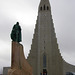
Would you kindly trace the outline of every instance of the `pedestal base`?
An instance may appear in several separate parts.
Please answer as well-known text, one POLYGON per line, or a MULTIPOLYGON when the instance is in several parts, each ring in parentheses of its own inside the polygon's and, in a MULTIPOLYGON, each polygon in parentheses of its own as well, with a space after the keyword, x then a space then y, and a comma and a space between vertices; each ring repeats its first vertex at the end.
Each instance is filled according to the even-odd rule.
POLYGON ((8 70, 8 75, 32 75, 32 69, 30 65, 28 63, 24 56, 23 47, 22 45, 16 42, 12 42, 12 58, 11 65, 11 69, 8 70))

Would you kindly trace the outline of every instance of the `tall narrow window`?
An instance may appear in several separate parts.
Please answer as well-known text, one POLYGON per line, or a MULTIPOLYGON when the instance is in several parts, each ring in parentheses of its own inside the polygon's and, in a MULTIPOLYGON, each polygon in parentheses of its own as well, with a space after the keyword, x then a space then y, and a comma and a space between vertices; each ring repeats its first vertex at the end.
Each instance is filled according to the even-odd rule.
POLYGON ((40 7, 40 10, 42 10, 42 7, 40 7))
POLYGON ((47 5, 47 10, 49 10, 49 7, 47 5))
POLYGON ((45 4, 44 6, 44 11, 45 9, 45 4))
POLYGON ((44 55, 43 58, 43 67, 46 68, 46 55, 44 55))

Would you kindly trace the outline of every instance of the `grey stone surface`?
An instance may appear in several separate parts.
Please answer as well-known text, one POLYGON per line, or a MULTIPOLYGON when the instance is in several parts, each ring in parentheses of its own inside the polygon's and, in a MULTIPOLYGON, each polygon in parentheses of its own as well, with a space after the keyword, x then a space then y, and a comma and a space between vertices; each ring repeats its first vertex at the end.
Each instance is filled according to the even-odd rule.
POLYGON ((70 64, 63 60, 63 75, 67 74, 65 73, 68 72, 75 72, 75 66, 70 64))
POLYGON ((10 69, 10 67, 3 67, 3 75, 8 75, 8 69, 10 69))
POLYGON ((65 75, 67 71, 70 72, 70 71, 75 72, 75 66, 69 64, 65 62, 62 58, 60 51, 58 47, 56 35, 55 33, 53 21, 51 13, 51 9, 50 5, 49 0, 41 0, 38 11, 38 14, 36 24, 35 32, 33 36, 31 48, 29 55, 27 59, 28 61, 31 65, 33 69, 33 75, 38 75, 42 74, 43 75, 43 69, 47 69, 45 70, 47 70, 47 74, 50 75, 65 75), (44 68, 43 63, 43 56, 46 55, 46 67, 44 68))
POLYGON ((52 17, 51 12, 51 8, 49 2, 49 0, 41 0, 39 7, 37 20, 34 36, 32 41, 31 50, 29 56, 27 60, 29 61, 33 68, 33 74, 36 75, 40 75, 41 72, 43 75, 43 69, 45 69, 47 70, 48 74, 49 75, 63 75, 63 69, 62 71, 63 67, 62 63, 63 65, 63 60, 61 56, 60 52, 58 48, 57 40, 54 28, 52 17), (43 66, 43 57, 44 53, 46 56, 46 63, 47 63, 45 68, 43 66))

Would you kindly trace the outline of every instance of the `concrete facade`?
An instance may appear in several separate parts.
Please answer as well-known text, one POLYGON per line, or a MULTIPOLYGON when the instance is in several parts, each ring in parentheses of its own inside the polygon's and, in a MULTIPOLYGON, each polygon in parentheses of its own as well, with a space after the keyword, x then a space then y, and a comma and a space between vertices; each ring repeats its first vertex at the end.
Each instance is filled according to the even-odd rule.
POLYGON ((35 32, 33 37, 32 42, 30 53, 27 59, 31 66, 32 66, 33 70, 33 75, 44 75, 44 73, 47 75, 47 74, 50 75, 66 75, 66 72, 70 72, 71 71, 75 72, 75 67, 70 65, 71 64, 68 64, 63 60, 59 49, 58 48, 57 40, 54 28, 52 17, 51 13, 51 9, 50 5, 49 0, 41 0, 38 11, 38 14, 36 23, 35 32))
POLYGON ((10 69, 10 67, 3 67, 3 75, 8 75, 8 69, 10 69))
POLYGON ((70 64, 63 60, 63 75, 66 75, 66 72, 74 72, 75 74, 75 66, 70 64))

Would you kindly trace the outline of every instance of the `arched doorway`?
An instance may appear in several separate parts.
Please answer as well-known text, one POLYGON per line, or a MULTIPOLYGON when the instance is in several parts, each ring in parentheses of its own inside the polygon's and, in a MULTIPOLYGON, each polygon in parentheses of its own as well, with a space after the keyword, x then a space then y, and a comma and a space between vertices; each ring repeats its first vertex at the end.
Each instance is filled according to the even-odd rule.
POLYGON ((43 75, 47 75, 47 70, 45 69, 43 69, 43 75))

